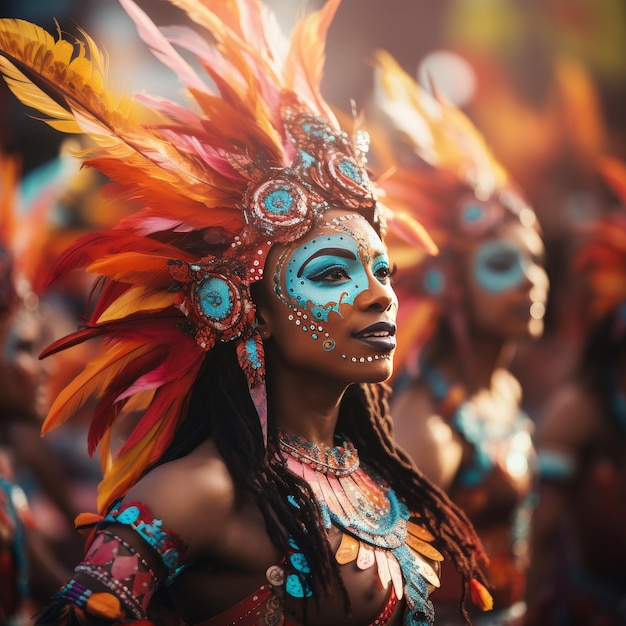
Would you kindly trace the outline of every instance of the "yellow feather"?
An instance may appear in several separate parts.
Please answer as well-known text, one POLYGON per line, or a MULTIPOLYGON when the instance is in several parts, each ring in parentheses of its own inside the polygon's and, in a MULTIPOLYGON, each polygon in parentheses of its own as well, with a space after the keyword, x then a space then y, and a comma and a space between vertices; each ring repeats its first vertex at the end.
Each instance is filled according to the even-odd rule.
POLYGON ((106 473, 98 488, 97 505, 99 511, 105 510, 111 502, 125 493, 138 479, 149 462, 153 449, 157 442, 156 436, 162 424, 156 424, 145 437, 141 446, 136 446, 120 457, 116 458, 108 468, 106 473))
MULTIPOLYGON (((25 104, 49 116, 51 125, 61 125, 66 132, 82 132, 78 124, 71 124, 75 108, 91 109, 91 115, 101 113, 97 108, 103 108, 124 115, 119 102, 113 106, 109 95, 104 89, 105 68, 101 54, 96 54, 94 59, 86 59, 84 46, 79 47, 77 55, 73 59, 76 50, 75 46, 61 38, 57 41, 43 29, 24 20, 2 19, 0 23, 0 47, 3 58, 1 69, 13 93, 25 104), (37 77, 34 81, 27 75, 31 71, 37 77)), ((96 48, 93 42, 88 40, 88 47, 91 52, 96 48)))
POLYGON ((138 286, 130 289, 117 299, 102 313, 96 322, 101 323, 122 319, 131 314, 141 311, 160 310, 172 306, 177 302, 178 294, 174 293, 170 293, 162 289, 152 289, 145 286, 138 286))
POLYGON ((46 120, 49 125, 58 130, 68 133, 82 133, 81 129, 74 119, 73 115, 37 87, 6 58, 0 56, 0 71, 4 76, 7 85, 14 95, 26 105, 44 113, 53 118, 53 120, 46 120))
POLYGON ((108 472, 113 462, 110 445, 113 428, 108 428, 103 435, 100 444, 100 451, 99 456, 101 472, 103 476, 108 472))
POLYGON ((125 415, 129 415, 135 412, 141 412, 146 410, 150 405, 158 389, 146 389, 133 394, 133 395, 128 398, 121 412, 125 415))
MULTIPOLYGON (((104 57, 92 40, 83 32, 85 40, 74 45, 60 38, 58 42, 42 28, 22 20, 0 19, 0 70, 14 95, 26 105, 47 116, 45 120, 49 125, 62 132, 87 134, 112 158, 125 161, 126 166, 140 169, 148 177, 169 171, 171 185, 200 187, 204 180, 201 168, 184 159, 167 141, 142 128, 141 124, 153 124, 164 121, 161 115, 145 107, 127 95, 114 96, 106 84, 107 69, 104 57)), ((196 195, 202 197, 199 190, 196 195)))

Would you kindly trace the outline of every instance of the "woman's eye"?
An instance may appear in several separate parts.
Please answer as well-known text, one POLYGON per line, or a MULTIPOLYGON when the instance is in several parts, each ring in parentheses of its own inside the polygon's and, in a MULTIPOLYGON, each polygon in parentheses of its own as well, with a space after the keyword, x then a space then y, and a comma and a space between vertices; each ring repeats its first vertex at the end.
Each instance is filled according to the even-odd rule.
POLYGON ((376 269, 374 273, 377 279, 381 282, 388 282, 392 276, 392 272, 390 267, 386 266, 382 266, 376 269))
POLYGON ((332 266, 308 276, 308 279, 314 282, 326 282, 331 283, 344 281, 350 279, 346 269, 342 266, 332 266))
POLYGON ((25 340, 19 340, 15 343, 14 350, 15 353, 33 354, 35 350, 35 344, 33 341, 25 340))
POLYGON ((495 256, 488 260, 487 265, 490 270, 501 273, 509 271, 516 263, 516 258, 511 255, 498 255, 500 256, 495 256))

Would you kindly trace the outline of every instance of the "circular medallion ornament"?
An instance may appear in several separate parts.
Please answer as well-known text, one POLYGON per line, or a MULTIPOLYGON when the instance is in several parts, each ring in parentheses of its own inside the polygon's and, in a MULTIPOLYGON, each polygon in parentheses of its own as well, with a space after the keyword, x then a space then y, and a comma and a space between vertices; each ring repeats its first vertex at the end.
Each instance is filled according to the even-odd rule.
POLYGON ((168 264, 170 273, 176 282, 173 288, 182 293, 178 307, 187 318, 195 333, 196 341, 203 350, 210 350, 217 341, 226 342, 244 335, 250 335, 253 328, 255 309, 251 296, 245 265, 239 260, 233 259, 229 261, 222 258, 207 257, 195 263, 189 263, 179 260, 170 260, 168 264))
POLYGON ((191 297, 195 311, 203 322, 213 329, 222 341, 227 341, 240 332, 239 324, 242 319, 244 311, 244 295, 241 290, 243 286, 239 280, 233 280, 234 277, 221 273, 207 271, 201 279, 194 283, 191 292, 191 297))
POLYGON ((195 291, 198 298, 199 306, 206 318, 211 320, 218 325, 224 320, 228 319, 233 311, 234 305, 233 298, 234 294, 228 281, 224 277, 210 276, 199 283, 196 287, 195 291))
POLYGON ((306 112, 298 111, 288 106, 285 110, 285 127, 288 135, 293 143, 299 150, 303 150, 313 155, 317 155, 333 144, 337 145, 343 140, 342 136, 329 125, 328 121, 322 118, 306 112))
MULTIPOLYGON (((226 342, 241 336, 251 328, 254 315, 254 307, 251 298, 248 284, 241 279, 240 274, 232 271, 220 264, 210 262, 187 265, 187 276, 182 285, 182 291, 187 295, 188 303, 183 310, 195 329, 195 339, 203 350, 210 350, 217 341, 226 342)), ((173 272, 179 279, 184 277, 184 267, 173 272)))
POLYGON ((256 227, 271 235, 274 241, 281 242, 286 242, 294 240, 306 233, 311 226, 312 214, 308 206, 306 190, 296 182, 285 178, 277 178, 263 183, 253 188, 247 193, 245 201, 249 221, 256 227))
POLYGON ((364 199, 370 198, 372 194, 368 183, 369 179, 366 170, 360 165, 350 156, 337 152, 333 152, 326 156, 326 165, 331 178, 340 188, 349 194, 348 198, 352 199, 352 202, 346 202, 350 206, 357 206, 362 203, 364 199))

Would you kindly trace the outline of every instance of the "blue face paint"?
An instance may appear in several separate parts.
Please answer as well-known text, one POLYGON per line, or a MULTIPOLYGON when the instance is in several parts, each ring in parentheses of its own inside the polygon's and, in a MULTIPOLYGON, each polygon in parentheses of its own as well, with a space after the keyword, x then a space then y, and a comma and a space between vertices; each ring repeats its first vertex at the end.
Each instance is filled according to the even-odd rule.
POLYGON ((311 311, 313 319, 327 321, 330 310, 338 313, 340 304, 353 304, 358 295, 368 288, 369 280, 365 264, 370 265, 373 274, 386 279, 389 275, 389 264, 386 254, 381 253, 372 259, 363 253, 355 239, 345 234, 329 234, 320 236, 301 245, 293 251, 285 268, 285 296, 301 308, 311 311))
POLYGON ((496 293, 515 288, 522 284, 528 269, 534 264, 534 260, 517 245, 505 240, 497 240, 486 243, 479 248, 474 258, 473 269, 476 280, 481 287, 489 292, 496 293))

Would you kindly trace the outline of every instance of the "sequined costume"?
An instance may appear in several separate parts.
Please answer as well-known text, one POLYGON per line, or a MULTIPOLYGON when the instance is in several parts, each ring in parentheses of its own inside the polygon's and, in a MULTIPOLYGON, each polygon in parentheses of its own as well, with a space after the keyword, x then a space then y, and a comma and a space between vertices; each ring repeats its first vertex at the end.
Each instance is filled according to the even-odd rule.
MULTIPOLYGON (((407 606, 403 623, 407 626, 433 624, 434 614, 428 596, 431 590, 440 586, 438 571, 443 556, 431 543, 435 538, 406 507, 380 478, 361 466, 356 450, 348 443, 325 451, 325 459, 337 458, 336 449, 346 463, 328 465, 316 452, 316 447, 294 436, 282 438, 289 468, 310 483, 322 508, 326 527, 336 526, 343 536, 334 556, 340 565, 353 564, 361 570, 374 569, 383 588, 388 589, 387 599, 370 626, 385 626, 392 615, 399 601, 405 597, 407 606), (363 506, 370 506, 364 514, 363 506)), ((56 602, 38 618, 37 624, 59 623, 66 615, 70 606, 79 620, 103 617, 116 624, 129 620, 148 620, 150 600, 160 585, 170 586, 193 563, 184 563, 185 543, 169 530, 141 503, 129 503, 114 508, 95 524, 90 547, 83 561, 75 570, 75 577, 55 597, 56 602), (158 553, 166 574, 160 580, 145 558, 145 544, 158 553), (122 538, 115 532, 120 525, 132 528, 137 536, 130 540, 122 538), (90 579, 102 584, 108 591, 96 594, 86 582, 90 579)), ((252 626, 269 623, 290 626, 285 619, 285 601, 313 597, 313 587, 306 558, 292 539, 290 554, 280 562, 267 568, 265 582, 236 605, 214 617, 198 622, 204 626, 215 626, 234 623, 252 626)))
POLYGON ((26 553, 25 533, 29 528, 33 528, 33 520, 24 491, 15 482, 10 468, 2 451, 0 454, 0 624, 11 624, 18 614, 23 601, 28 597, 29 583, 29 571, 26 553))
MULTIPOLYGON (((422 373, 421 380, 429 388, 438 411, 463 442, 463 455, 459 469, 449 490, 450 497, 463 508, 479 532, 490 561, 487 569, 494 599, 494 612, 485 616, 473 615, 476 624, 513 624, 524 613, 525 583, 528 554, 529 529, 533 503, 533 483, 531 477, 536 461, 531 439, 532 424, 529 417, 522 411, 511 421, 485 422, 469 399, 458 393, 451 393, 452 388, 439 372, 422 363, 420 369, 422 373)), ((433 601, 442 620, 458 621, 454 610, 456 598, 453 584, 433 593, 433 601)), ((455 574, 444 564, 442 576, 453 578, 455 574)))
MULTIPOLYGON (((112 179, 111 192, 136 199, 142 207, 110 229, 81 238, 61 255, 52 271, 52 279, 79 267, 102 277, 98 299, 83 327, 44 350, 44 357, 94 338, 104 347, 58 395, 43 426, 44 433, 74 415, 89 399, 96 399, 87 440, 91 455, 99 448, 104 476, 98 490, 98 514, 80 516, 79 527, 98 526, 83 563, 38 621, 38 625, 141 621, 201 622, 233 600, 230 594, 269 586, 282 589, 276 566, 285 558, 283 603, 292 598, 302 612, 327 602, 342 615, 350 615, 350 591, 356 588, 363 605, 354 608, 358 623, 387 620, 394 595, 399 601, 393 620, 404 610, 406 626, 433 623, 429 593, 439 576, 428 560, 449 556, 481 603, 488 597, 480 565, 481 545, 463 514, 403 457, 392 437, 387 399, 395 330, 396 301, 384 235, 395 215, 381 203, 367 168, 368 137, 355 120, 349 133, 320 94, 326 34, 340 0, 330 0, 300 18, 286 37, 269 7, 257 0, 170 0, 182 23, 169 28, 158 26, 133 0, 119 0, 152 53, 181 79, 191 107, 148 93, 115 95, 109 89, 102 52, 85 33, 76 45, 24 20, 0 20, 0 71, 17 97, 46 117, 49 124, 65 132, 88 134, 95 144, 83 161, 112 179), (279 431, 288 418, 279 400, 295 392, 316 394, 327 387, 328 375, 334 381, 319 413, 311 416, 326 432, 313 433, 328 444, 346 419, 347 432, 380 481, 352 455, 349 475, 340 475, 342 461, 319 472, 302 460, 313 451, 279 431), (115 450, 118 425, 132 423, 122 445, 115 450), (355 313, 362 335, 348 330, 349 313, 355 313), (266 370, 270 370, 274 403, 270 410, 266 370), (343 537, 338 553, 332 541, 340 531, 343 537)), ((432 242, 417 220, 404 217, 414 249, 432 249, 432 242)), ((267 622, 280 624, 286 618, 273 590, 267 622)), ((297 396, 294 428, 301 431, 310 408, 297 396)))

